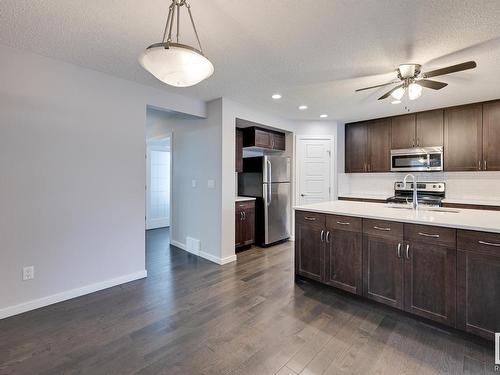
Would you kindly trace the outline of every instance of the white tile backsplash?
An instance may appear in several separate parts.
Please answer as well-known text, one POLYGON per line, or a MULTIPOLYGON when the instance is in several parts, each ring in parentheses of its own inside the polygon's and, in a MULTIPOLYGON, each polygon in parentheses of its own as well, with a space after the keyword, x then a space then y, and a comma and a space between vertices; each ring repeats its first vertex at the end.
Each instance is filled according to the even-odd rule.
MULTIPOLYGON (((496 200, 500 200, 500 172, 445 172, 441 173, 414 173, 419 181, 442 181, 446 182, 446 197, 450 199, 496 200)), ((389 196, 393 195, 393 188, 394 182, 403 180, 405 173, 389 173, 351 174, 339 173, 338 178, 339 196, 346 195, 385 195, 389 196)))

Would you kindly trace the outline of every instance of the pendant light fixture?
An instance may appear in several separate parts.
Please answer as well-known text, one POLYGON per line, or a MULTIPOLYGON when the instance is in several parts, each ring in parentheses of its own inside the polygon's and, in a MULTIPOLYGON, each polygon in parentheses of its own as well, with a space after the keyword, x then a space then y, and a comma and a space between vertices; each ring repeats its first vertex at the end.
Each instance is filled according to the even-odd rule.
POLYGON ((162 41, 151 45, 141 54, 139 61, 143 68, 149 72, 158 79, 167 84, 178 87, 187 87, 195 85, 211 76, 215 70, 212 64, 204 55, 200 41, 194 22, 190 7, 186 0, 172 0, 169 10, 165 27, 162 41), (188 45, 179 43, 180 21, 181 7, 186 7, 198 44, 199 49, 188 45), (175 23, 176 25, 176 38, 174 43, 172 40, 172 31, 175 23))

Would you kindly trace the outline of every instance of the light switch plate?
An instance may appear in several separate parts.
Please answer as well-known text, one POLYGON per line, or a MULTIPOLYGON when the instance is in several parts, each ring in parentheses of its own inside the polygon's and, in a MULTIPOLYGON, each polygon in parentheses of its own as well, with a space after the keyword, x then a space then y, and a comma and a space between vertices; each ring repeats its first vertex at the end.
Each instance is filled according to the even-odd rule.
POLYGON ((207 182, 207 187, 210 189, 214 189, 215 187, 215 180, 209 179, 207 182))
POLYGON ((195 188, 197 184, 196 180, 194 178, 191 183, 192 187, 195 188))

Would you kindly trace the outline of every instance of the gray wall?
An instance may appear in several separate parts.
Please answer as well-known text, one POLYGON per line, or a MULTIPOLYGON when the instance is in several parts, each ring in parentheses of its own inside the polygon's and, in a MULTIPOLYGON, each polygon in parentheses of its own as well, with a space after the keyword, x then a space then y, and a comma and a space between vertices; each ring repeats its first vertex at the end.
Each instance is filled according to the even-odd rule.
POLYGON ((146 108, 147 104, 201 116, 205 116, 205 103, 165 92, 29 53, 0 46, 0 191, 0 318, 5 316, 143 276, 145 267, 144 249, 145 177, 145 134, 146 108), (22 266, 35 265, 35 280, 21 281, 22 266))

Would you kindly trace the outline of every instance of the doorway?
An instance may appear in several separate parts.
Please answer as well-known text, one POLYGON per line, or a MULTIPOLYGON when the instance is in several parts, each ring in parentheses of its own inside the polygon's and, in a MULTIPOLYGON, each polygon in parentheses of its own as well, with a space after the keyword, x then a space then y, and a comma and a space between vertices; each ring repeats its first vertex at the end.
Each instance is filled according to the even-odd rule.
POLYGON ((296 197, 296 201, 298 205, 315 203, 329 201, 335 198, 334 184, 335 168, 335 161, 333 157, 335 154, 333 136, 297 136, 296 140, 297 162, 296 197))
POLYGON ((170 227, 171 199, 171 135, 159 138, 151 139, 147 141, 147 149, 146 162, 147 166, 146 195, 146 230, 170 227))

